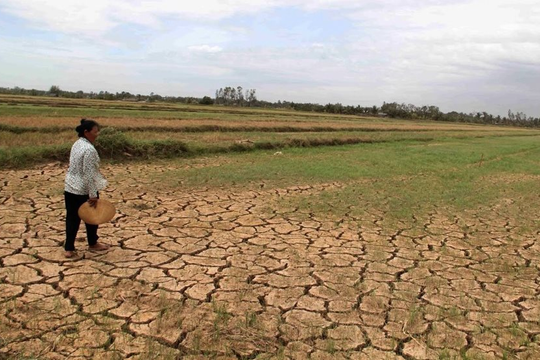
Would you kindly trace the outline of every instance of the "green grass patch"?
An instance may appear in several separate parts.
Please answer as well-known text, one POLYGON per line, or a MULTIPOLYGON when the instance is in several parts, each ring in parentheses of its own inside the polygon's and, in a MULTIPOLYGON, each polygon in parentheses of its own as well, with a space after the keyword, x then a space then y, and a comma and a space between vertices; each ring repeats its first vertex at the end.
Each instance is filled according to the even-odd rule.
POLYGON ((0 148, 0 168, 22 168, 53 161, 58 161, 67 162, 69 159, 70 145, 52 145, 50 146, 30 146, 6 150, 0 148))
MULTIPOLYGON (((504 136, 505 132, 457 131, 381 131, 291 132, 270 132, 266 131, 250 132, 180 132, 172 130, 168 132, 134 131, 127 131, 123 128, 105 127, 98 139, 97 147, 103 159, 125 159, 129 160, 194 156, 204 156, 210 154, 245 152, 260 150, 281 150, 298 147, 311 148, 325 146, 337 146, 351 144, 409 141, 435 142, 439 139, 450 138, 463 139, 468 138, 504 136), (107 134, 117 134, 112 136, 107 134)), ((66 150, 77 138, 74 130, 61 131, 53 127, 48 127, 42 131, 15 133, 11 131, 0 131, 0 165, 13 168, 55 160, 67 159, 66 150)), ((426 161, 425 158, 417 159, 413 156, 410 161, 426 161)), ((434 153, 432 158, 441 157, 441 153, 434 153)), ((512 133, 506 136, 520 136, 512 133)), ((529 136, 535 136, 534 132, 529 136)))
POLYGON ((290 197, 269 205, 269 210, 283 208, 296 207, 306 214, 341 217, 345 214, 361 216, 367 209, 380 209, 393 219, 412 219, 412 215, 425 214, 437 210, 453 213, 495 203, 502 198, 522 199, 515 212, 531 211, 531 207, 538 210, 539 200, 534 190, 540 175, 540 145, 537 137, 500 137, 502 138, 440 139, 435 142, 422 143, 410 141, 314 148, 289 148, 280 155, 265 151, 231 155, 214 161, 220 165, 193 169, 177 169, 155 176, 155 180, 168 187, 194 187, 201 186, 231 188, 281 188, 294 185, 307 184, 312 185, 337 182, 345 185, 306 196, 301 195, 290 197))

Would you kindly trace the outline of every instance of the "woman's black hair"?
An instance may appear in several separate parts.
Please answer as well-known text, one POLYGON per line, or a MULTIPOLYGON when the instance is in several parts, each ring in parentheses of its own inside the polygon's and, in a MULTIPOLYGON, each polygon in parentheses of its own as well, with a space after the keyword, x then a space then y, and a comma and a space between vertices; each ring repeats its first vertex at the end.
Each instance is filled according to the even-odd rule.
POLYGON ((87 131, 91 131, 96 125, 99 129, 99 125, 95 120, 87 119, 86 119, 82 118, 79 126, 77 126, 75 130, 77 131, 79 137, 84 137, 84 132, 87 131))

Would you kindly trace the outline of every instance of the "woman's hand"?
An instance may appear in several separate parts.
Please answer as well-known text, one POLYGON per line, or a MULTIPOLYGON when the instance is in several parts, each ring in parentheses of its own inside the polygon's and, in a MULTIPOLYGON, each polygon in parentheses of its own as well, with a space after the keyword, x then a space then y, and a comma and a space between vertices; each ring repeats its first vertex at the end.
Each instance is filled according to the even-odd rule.
POLYGON ((88 203, 89 203, 91 207, 96 207, 98 199, 97 197, 95 198, 90 198, 88 199, 88 203))

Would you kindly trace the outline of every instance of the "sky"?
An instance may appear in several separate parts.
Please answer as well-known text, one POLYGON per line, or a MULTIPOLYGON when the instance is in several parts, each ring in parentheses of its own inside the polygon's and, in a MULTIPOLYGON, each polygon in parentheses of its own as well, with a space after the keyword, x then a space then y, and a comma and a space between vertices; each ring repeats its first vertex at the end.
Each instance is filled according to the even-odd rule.
POLYGON ((509 109, 540 117, 540 1, 536 0, 271 0, 208 0, 188 1, 166 0, 54 0, 0 0, 0 86, 47 89, 53 84, 70 91, 101 91, 180 96, 214 96, 216 89, 228 86, 256 89, 258 99, 270 101, 287 101, 369 106, 390 102, 439 106, 441 111, 482 112, 505 116, 509 109))

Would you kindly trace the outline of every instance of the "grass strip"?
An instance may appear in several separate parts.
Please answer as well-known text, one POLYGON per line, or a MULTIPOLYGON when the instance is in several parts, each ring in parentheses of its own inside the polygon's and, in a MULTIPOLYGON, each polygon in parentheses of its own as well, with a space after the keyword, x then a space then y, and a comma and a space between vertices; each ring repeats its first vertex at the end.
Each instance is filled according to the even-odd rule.
MULTIPOLYGON (((355 138, 305 139, 291 139, 273 142, 267 141, 244 144, 235 144, 207 146, 188 146, 184 143, 179 141, 161 140, 144 141, 118 137, 111 141, 101 138, 96 147, 102 159, 109 160, 144 160, 157 158, 193 157, 211 154, 220 154, 261 150, 276 150, 288 148, 304 148, 328 146, 350 145, 364 143, 373 143, 394 142, 400 140, 374 140, 355 138)), ((0 150, 0 167, 12 169, 22 168, 53 161, 67 162, 69 159, 70 145, 55 145, 51 146, 28 147, 0 150)), ((431 141, 436 138, 410 138, 406 141, 431 141)))
POLYGON ((66 162, 69 160, 69 156, 71 145, 52 145, 48 146, 15 148, 7 150, 0 149, 0 169, 10 169, 25 168, 33 165, 56 161, 66 162))
MULTIPOLYGON (((326 146, 335 146, 360 144, 395 143, 407 141, 428 142, 435 140, 441 140, 441 137, 431 136, 384 139, 370 139, 365 137, 317 138, 294 138, 272 141, 257 141, 244 143, 224 144, 187 144, 183 141, 169 140, 138 140, 128 137, 124 132, 112 127, 104 128, 96 145, 102 159, 109 160, 145 160, 157 158, 194 157, 210 154, 219 154, 248 152, 260 150, 277 150, 289 148, 312 148, 326 146)), ((0 168, 21 168, 53 161, 66 162, 69 158, 70 144, 58 145, 32 146, 4 149, 0 149, 0 168)), ((455 139, 462 139, 498 137, 491 134, 484 135, 451 137, 455 139)))
MULTIPOLYGON (((418 132, 441 131, 438 129, 416 129, 396 128, 390 127, 384 128, 362 127, 323 127, 319 126, 307 127, 281 126, 270 126, 260 127, 238 126, 202 125, 196 126, 169 127, 163 126, 127 127, 122 126, 122 131, 129 132, 140 132, 144 131, 153 132, 162 132, 166 133, 177 132, 195 133, 202 132, 275 132, 279 133, 292 132, 388 132, 401 131, 418 132)), ((4 131, 17 134, 36 132, 45 133, 56 133, 64 131, 73 131, 73 126, 64 126, 36 127, 24 127, 6 124, 0 124, 0 131, 4 131)), ((465 129, 454 129, 451 131, 470 131, 465 129)))
POLYGON ((98 117, 102 116, 104 112, 115 112, 119 114, 138 113, 143 117, 153 116, 157 113, 190 113, 244 115, 249 115, 267 117, 279 116, 288 117, 308 116, 312 118, 351 118, 355 119, 376 118, 366 115, 354 115, 323 113, 305 112, 286 109, 258 108, 245 108, 218 106, 209 106, 159 103, 149 104, 89 99, 79 100, 74 99, 50 100, 46 98, 42 100, 26 99, 7 99, 0 96, 0 115, 25 116, 32 114, 51 114, 57 116, 72 116, 76 114, 86 114, 90 112, 91 116, 98 117))

